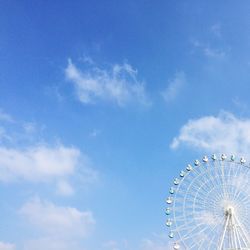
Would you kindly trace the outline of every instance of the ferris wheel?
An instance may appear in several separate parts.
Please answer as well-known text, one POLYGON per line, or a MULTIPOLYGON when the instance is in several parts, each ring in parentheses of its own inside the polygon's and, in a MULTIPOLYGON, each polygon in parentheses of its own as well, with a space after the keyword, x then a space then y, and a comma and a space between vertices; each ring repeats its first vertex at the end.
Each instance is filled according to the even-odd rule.
POLYGON ((195 159, 194 164, 188 164, 185 169, 180 172, 179 177, 174 179, 172 185, 169 190, 169 195, 166 200, 167 205, 166 212, 167 217, 166 224, 169 229, 169 236, 173 241, 173 245, 172 249, 176 250, 180 249, 191 250, 245 250, 250 249, 250 165, 246 164, 244 157, 237 160, 234 155, 228 158, 225 154, 220 155, 217 159, 216 155, 212 155, 210 160, 207 156, 203 157, 201 161, 195 159))

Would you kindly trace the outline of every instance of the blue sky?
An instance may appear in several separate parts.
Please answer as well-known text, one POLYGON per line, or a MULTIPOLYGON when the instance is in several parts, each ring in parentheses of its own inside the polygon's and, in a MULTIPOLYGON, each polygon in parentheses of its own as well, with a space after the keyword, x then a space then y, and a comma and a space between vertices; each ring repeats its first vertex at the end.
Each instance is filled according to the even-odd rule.
POLYGON ((249 86, 250 81, 250 5, 248 1, 197 1, 131 1, 79 1, 17 1, 0 1, 0 187, 1 203, 0 250, 152 250, 170 249, 164 215, 165 201, 171 181, 187 163, 205 154, 226 152, 249 156, 250 138, 249 86))

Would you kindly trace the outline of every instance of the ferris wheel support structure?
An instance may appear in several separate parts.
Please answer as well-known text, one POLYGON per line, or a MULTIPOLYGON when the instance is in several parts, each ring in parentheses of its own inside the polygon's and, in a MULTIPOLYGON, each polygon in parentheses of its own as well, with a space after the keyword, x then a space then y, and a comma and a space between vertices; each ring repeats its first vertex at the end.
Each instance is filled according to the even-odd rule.
POLYGON ((228 238, 228 245, 229 249, 233 250, 242 249, 248 249, 246 248, 242 248, 242 245, 246 246, 250 246, 250 243, 249 238, 243 227, 240 225, 236 217, 233 207, 228 207, 225 211, 225 224, 222 235, 218 250, 222 250, 226 248, 224 248, 225 243, 225 239, 228 238), (227 238, 226 234, 228 234, 227 238))

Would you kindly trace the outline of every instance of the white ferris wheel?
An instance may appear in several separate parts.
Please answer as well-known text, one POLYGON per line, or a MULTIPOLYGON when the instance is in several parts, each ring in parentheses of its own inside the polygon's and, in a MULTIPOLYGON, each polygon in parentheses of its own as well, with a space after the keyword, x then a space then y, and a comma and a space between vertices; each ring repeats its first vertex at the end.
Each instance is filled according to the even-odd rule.
POLYGON ((227 155, 223 154, 218 158, 213 154, 210 160, 206 155, 201 161, 195 160, 194 165, 188 164, 185 170, 181 171, 178 178, 174 179, 173 184, 169 191, 169 196, 166 200, 167 206, 166 211, 167 219, 166 224, 169 229, 169 236, 173 241, 173 245, 172 249, 199 250, 250 250, 250 167, 243 158, 236 160, 233 154, 228 160, 227 155))

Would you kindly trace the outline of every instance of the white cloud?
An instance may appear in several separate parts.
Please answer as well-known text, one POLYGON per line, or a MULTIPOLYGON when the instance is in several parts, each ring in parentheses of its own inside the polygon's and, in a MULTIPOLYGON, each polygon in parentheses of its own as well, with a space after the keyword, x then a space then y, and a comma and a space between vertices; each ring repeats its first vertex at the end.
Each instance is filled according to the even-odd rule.
POLYGON ((98 129, 93 129, 89 134, 90 137, 98 137, 96 136, 100 135, 101 131, 98 129))
POLYGON ((198 41, 200 40, 193 39, 191 42, 194 47, 195 48, 199 51, 206 57, 212 59, 224 59, 227 55, 230 49, 231 48, 215 48, 210 46, 209 43, 205 43, 198 41))
POLYGON ((248 107, 247 103, 237 96, 236 97, 232 99, 232 102, 238 110, 240 114, 243 114, 248 112, 248 107))
POLYGON ((0 250, 15 250, 16 249, 14 244, 7 243, 1 242, 0 243, 0 250))
POLYGON ((1 138, 5 137, 5 133, 6 133, 4 128, 2 127, 0 127, 0 138, 1 138))
POLYGON ((56 239, 48 237, 44 237, 42 238, 41 238, 25 241, 23 249, 26 250, 69 250, 85 250, 79 243, 75 241, 56 239))
POLYGON ((128 241, 126 240, 122 240, 118 241, 114 240, 110 240, 103 243, 103 250, 126 250, 130 249, 128 245, 128 241))
POLYGON ((4 145, 24 145, 29 144, 38 140, 38 137, 41 141, 42 134, 46 128, 46 126, 44 125, 39 125, 34 122, 29 122, 18 120, 10 115, 5 113, 3 114, 0 108, 0 143, 4 145))
POLYGON ((24 204, 20 210, 20 214, 23 215, 26 220, 37 229, 42 231, 45 235, 49 235, 58 238, 77 238, 86 237, 92 230, 95 224, 95 220, 91 211, 79 211, 78 209, 71 207, 56 206, 55 204, 46 201, 42 201, 38 198, 34 198, 34 199, 24 204))
POLYGON ((169 240, 167 235, 165 234, 159 235, 161 234, 154 234, 153 237, 145 239, 142 240, 141 246, 140 250, 169 250, 173 248, 169 246, 171 245, 171 244, 169 240))
POLYGON ((57 184, 57 192, 59 195, 68 196, 72 195, 74 194, 74 190, 72 186, 66 181, 64 180, 60 180, 57 184))
POLYGON ((155 242, 150 239, 144 239, 142 243, 142 245, 141 250, 165 250, 169 248, 166 248, 166 244, 164 243, 155 242))
POLYGON ((24 218, 26 222, 30 223, 33 229, 39 231, 41 236, 40 238, 35 239, 27 241, 24 248, 26 250, 41 250, 45 249, 52 250, 61 250, 82 249, 81 244, 82 239, 87 237, 92 231, 96 223, 93 215, 91 211, 81 211, 73 207, 58 206, 50 202, 46 201, 42 201, 38 198, 36 198, 24 204, 20 210, 20 213, 24 218))
POLYGON ((18 179, 22 179, 32 181, 45 181, 49 178, 58 177, 62 177, 70 175, 74 173, 77 164, 81 154, 79 150, 75 148, 67 147, 61 145, 53 147, 43 145, 39 146, 30 147, 26 149, 17 149, 2 147, 0 147, 0 180, 5 181, 12 181, 18 179))
POLYGON ((0 121, 10 122, 14 122, 14 120, 11 115, 8 114, 1 109, 0 110, 0 121))
POLYGON ((56 184, 56 194, 67 196, 72 195, 76 192, 67 179, 71 179, 83 186, 83 187, 97 180, 97 172, 89 165, 91 165, 87 157, 76 148, 72 147, 68 147, 61 145, 54 146, 42 145, 38 145, 36 146, 32 146, 25 149, 21 149, 9 148, 1 146, 0 149, 0 181, 4 182, 27 181, 32 183, 39 182, 54 184, 56 184))
POLYGON ((220 38, 222 36, 221 31, 221 24, 219 23, 215 23, 217 24, 212 25, 210 29, 211 33, 215 35, 216 37, 220 38))
POLYGON ((177 96, 181 90, 182 88, 186 83, 186 77, 184 72, 178 72, 177 74, 176 72, 175 78, 173 80, 169 81, 168 87, 162 92, 162 95, 165 101, 168 102, 174 100, 177 96))
POLYGON ((91 163, 87 156, 81 152, 77 147, 67 147, 60 143, 54 145, 50 145, 45 143, 38 143, 41 140, 39 132, 44 129, 44 126, 39 126, 35 123, 14 121, 16 122, 11 127, 4 124, 0 127, 0 182, 20 182, 24 181, 32 183, 42 182, 56 187, 56 193, 61 195, 68 196, 73 194, 76 192, 69 182, 77 183, 78 187, 84 188, 89 184, 97 180, 97 172, 92 168, 91 163), (21 147, 18 145, 28 145, 21 147))
POLYGON ((26 133, 28 134, 32 134, 36 132, 37 132, 37 127, 35 123, 29 122, 27 122, 23 124, 23 128, 26 133))
POLYGON ((120 106, 123 106, 129 103, 136 101, 143 104, 148 105, 149 103, 148 99, 147 99, 143 82, 138 81, 137 76, 137 71, 133 69, 131 65, 125 63, 121 65, 116 64, 112 66, 110 70, 100 68, 91 63, 87 70, 81 70, 69 59, 67 68, 65 70, 66 76, 69 81, 73 83, 78 98, 81 102, 86 104, 93 103, 99 100, 111 101, 116 103, 120 106))
POLYGON ((11 136, 8 135, 5 128, 4 127, 0 127, 0 142, 5 141, 9 141, 7 142, 11 141, 12 141, 12 140, 11 136))
POLYGON ((103 244, 103 246, 104 248, 110 250, 120 250, 120 247, 119 249, 117 241, 111 240, 106 242, 103 244))
POLYGON ((144 250, 168 250, 173 249, 173 243, 169 238, 167 233, 157 234, 158 233, 154 233, 149 237, 144 238, 138 240, 140 241, 132 243, 135 244, 132 246, 128 240, 110 240, 103 243, 101 249, 106 250, 129 250, 133 249, 144 250))
POLYGON ((190 120, 185 124, 181 128, 178 136, 174 138, 171 144, 171 148, 175 149, 182 145, 190 146, 197 149, 201 149, 210 152, 218 152, 233 153, 250 157, 250 119, 243 119, 235 117, 233 114, 226 112, 222 112, 217 116, 206 116, 196 119, 190 120))
POLYGON ((94 60, 90 57, 85 55, 86 56, 81 57, 80 60, 81 61, 90 65, 95 65, 95 64, 94 60))
POLYGON ((207 57, 212 58, 221 59, 225 57, 226 55, 225 51, 218 49, 213 49, 209 47, 206 47, 202 50, 204 51, 204 55, 207 57))

